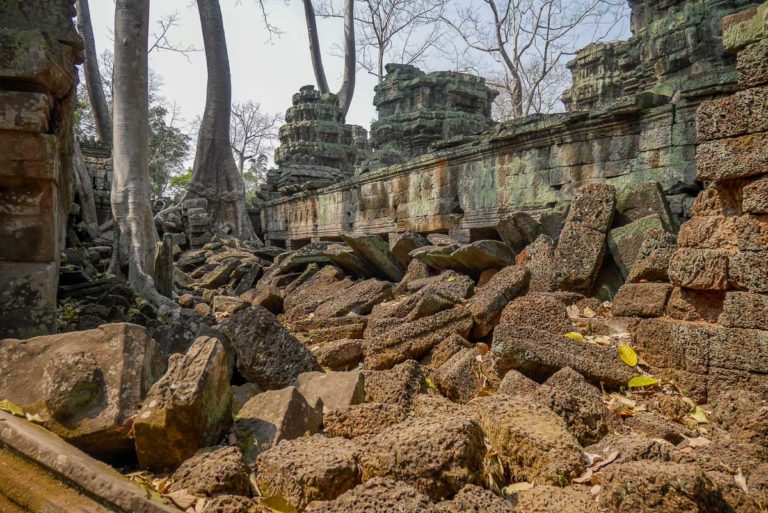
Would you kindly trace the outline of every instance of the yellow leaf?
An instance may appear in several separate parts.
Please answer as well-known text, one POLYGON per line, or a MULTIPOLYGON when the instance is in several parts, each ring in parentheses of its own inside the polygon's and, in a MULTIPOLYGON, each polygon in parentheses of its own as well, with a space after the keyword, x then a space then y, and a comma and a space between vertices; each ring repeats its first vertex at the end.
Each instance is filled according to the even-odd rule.
POLYGON ((447 280, 449 282, 455 281, 456 280, 456 276, 455 275, 451 275, 447 280))
POLYGON ((429 377, 426 378, 426 383, 429 389, 436 391, 437 391, 437 388, 433 380, 429 377))
POLYGON ((634 388, 650 386, 658 384, 658 380, 651 376, 638 376, 631 378, 628 384, 629 388, 634 388))
POLYGON ((261 500, 261 506, 268 508, 271 512, 276 513, 297 513, 297 509, 289 502, 284 498, 280 496, 274 496, 266 497, 261 500))
POLYGON ((579 341, 585 341, 584 336, 577 332, 569 332, 564 335, 568 339, 572 340, 579 341))
POLYGON ((34 414, 26 413, 25 415, 27 419, 31 422, 42 424, 44 423, 44 419, 38 414, 34 414))
POLYGON ((583 316, 587 318, 593 318, 597 315, 595 311, 588 307, 585 307, 583 311, 583 316))
POLYGON ((706 424, 710 422, 704 410, 699 406, 695 406, 693 410, 690 415, 697 423, 702 424, 706 424))
POLYGON ((634 367, 637 365, 638 361, 637 355, 633 349, 628 345, 626 344, 619 344, 618 347, 620 359, 629 366, 634 367))
POLYGON ((25 413, 23 409, 19 406, 9 400, 5 399, 5 400, 0 401, 0 409, 8 412, 16 416, 25 417, 25 413))

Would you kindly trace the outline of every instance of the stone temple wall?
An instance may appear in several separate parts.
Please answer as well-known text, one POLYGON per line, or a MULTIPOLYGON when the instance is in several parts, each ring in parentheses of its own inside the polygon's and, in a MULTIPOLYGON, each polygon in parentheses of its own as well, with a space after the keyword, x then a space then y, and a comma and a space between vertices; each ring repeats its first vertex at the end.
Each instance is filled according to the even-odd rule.
MULTIPOLYGON (((537 115, 496 126, 480 135, 432 143, 430 152, 391 166, 364 173, 333 186, 267 202, 262 209, 262 229, 268 241, 292 247, 314 240, 333 239, 343 232, 392 234, 406 231, 447 232, 464 241, 493 237, 496 224, 515 212, 524 211, 542 214, 567 203, 580 185, 591 182, 608 182, 621 191, 631 184, 659 182, 678 221, 689 217, 691 203, 702 186, 696 177, 696 109, 701 102, 736 90, 735 59, 723 50, 720 26, 723 16, 755 4, 743 1, 720 3, 687 0, 663 6, 649 2, 632 4, 635 35, 627 42, 593 45, 582 51, 571 66, 575 85, 563 98, 571 112, 553 115, 537 115), (585 78, 601 87, 592 92, 585 78)), ((377 124, 371 130, 375 149, 377 124)), ((380 122, 390 116, 385 111, 380 122)), ((378 150, 369 159, 376 160, 378 150)))
POLYGON ((54 331, 56 318, 56 294, 60 253, 64 246, 67 216, 73 197, 73 175, 71 166, 72 136, 72 114, 75 104, 76 64, 82 61, 82 44, 71 19, 75 16, 74 0, 0 0, 0 333, 0 337, 27 337, 54 331))
POLYGON ((111 203, 110 198, 113 169, 112 154, 111 146, 92 140, 86 141, 80 141, 81 148, 85 161, 87 169, 91 179, 97 215, 99 223, 102 224, 112 218, 111 203))

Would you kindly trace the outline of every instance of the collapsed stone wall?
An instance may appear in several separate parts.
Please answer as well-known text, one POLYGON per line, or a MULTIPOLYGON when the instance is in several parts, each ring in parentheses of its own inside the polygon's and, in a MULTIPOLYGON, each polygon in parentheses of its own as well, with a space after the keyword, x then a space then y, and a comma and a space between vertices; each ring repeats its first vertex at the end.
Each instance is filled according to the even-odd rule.
POLYGON ((75 104, 76 64, 82 61, 82 43, 72 23, 75 12, 73 1, 30 0, 26 1, 0 0, 0 7, 0 186, 0 248, 0 336, 30 336, 55 331, 56 301, 60 253, 64 246, 67 218, 74 194, 72 163, 72 114, 75 104))
POLYGON ((635 35, 628 42, 589 46, 571 66, 575 84, 563 99, 572 112, 553 115, 536 115, 503 124, 483 134, 452 141, 431 141, 429 154, 420 154, 424 147, 409 131, 409 119, 398 119, 412 100, 407 93, 390 102, 395 108, 381 110, 382 118, 372 128, 372 146, 379 146, 368 161, 384 160, 389 139, 420 148, 401 163, 359 175, 333 186, 267 202, 262 209, 262 229, 269 242, 293 247, 312 241, 337 238, 343 232, 394 234, 408 231, 449 233, 464 241, 493 237, 497 223, 521 210, 539 215, 569 202, 580 185, 597 181, 612 184, 620 191, 635 183, 659 182, 677 221, 689 218, 692 201, 702 186, 696 179, 696 148, 695 111, 702 101, 735 91, 734 58, 723 54, 719 25, 723 16, 755 2, 722 3, 685 1, 665 6, 642 3, 632 3, 635 35), (588 83, 615 84, 588 92, 588 83), (385 133, 398 133, 398 137, 381 137, 385 133), (586 55, 597 55, 592 63, 586 55))
POLYGON ((86 167, 91 178, 94 199, 98 220, 101 225, 112 218, 111 203, 110 197, 113 172, 112 153, 110 146, 94 140, 81 140, 80 142, 82 153, 85 159, 86 167))

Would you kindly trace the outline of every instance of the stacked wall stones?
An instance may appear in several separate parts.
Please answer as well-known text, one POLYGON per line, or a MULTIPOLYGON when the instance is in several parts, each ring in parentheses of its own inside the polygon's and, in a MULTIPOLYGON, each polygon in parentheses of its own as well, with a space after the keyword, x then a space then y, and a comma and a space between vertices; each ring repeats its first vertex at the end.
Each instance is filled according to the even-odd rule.
POLYGON ((671 96, 675 91, 709 86, 712 74, 724 76, 718 78, 724 82, 732 79, 733 70, 728 68, 733 63, 733 57, 724 52, 721 40, 720 23, 723 16, 741 10, 755 3, 748 0, 740 0, 726 3, 719 0, 687 1, 631 0, 631 28, 633 36, 626 41, 592 44, 581 50, 567 66, 572 70, 573 86, 564 94, 563 101, 569 111, 586 110, 598 108, 607 101, 645 91, 671 96))
POLYGON ((389 63, 386 67, 387 74, 383 81, 375 87, 374 103, 378 112, 378 120, 373 122, 371 128, 371 144, 375 150, 366 167, 370 169, 406 162, 428 151, 430 145, 443 140, 486 132, 492 125, 490 114, 493 99, 498 93, 486 86, 483 78, 458 72, 435 72, 426 74, 414 66, 389 63))
POLYGON ((67 215, 74 196, 71 160, 72 144, 72 114, 75 104, 76 64, 82 61, 82 43, 71 22, 75 12, 73 1, 48 2, 41 0, 18 1, 2 0, 0 4, 0 181, 0 312, 0 336, 30 336, 55 331, 56 309, 56 292, 60 254, 64 246, 67 215))
POLYGON ((274 191, 299 185, 311 189, 329 185, 352 175, 357 158, 358 148, 364 146, 367 136, 363 128, 344 124, 344 114, 338 105, 338 97, 333 94, 322 94, 311 85, 302 87, 299 92, 293 95, 292 106, 286 111, 285 122, 279 132, 280 146, 275 153, 275 161, 280 167, 279 174, 267 183, 267 189, 274 191))
POLYGON ((534 116, 506 123, 466 141, 434 142, 442 138, 469 134, 479 126, 468 122, 466 132, 439 131, 433 114, 445 107, 449 119, 480 120, 485 107, 462 112, 462 100, 473 97, 474 106, 484 105, 480 92, 486 86, 459 81, 453 89, 474 91, 440 105, 450 94, 431 94, 430 82, 448 81, 443 73, 422 75, 411 67, 390 66, 391 75, 376 89, 380 118, 371 128, 371 143, 375 150, 361 168, 362 174, 332 186, 266 202, 262 206, 262 229, 266 239, 280 245, 337 239, 342 232, 394 235, 407 231, 451 233, 464 242, 496 236, 496 225, 521 211, 540 216, 570 202, 576 189, 592 181, 614 185, 618 199, 632 185, 656 181, 670 206, 668 229, 691 216, 691 205, 701 186, 696 177, 696 110, 701 102, 736 91, 734 57, 723 52, 719 25, 723 16, 755 4, 748 0, 729 3, 685 0, 673 3, 632 2, 634 36, 628 41, 587 47, 571 65, 575 85, 563 98, 571 113, 534 116))
POLYGON ((99 223, 104 223, 112 218, 111 203, 110 199, 112 178, 113 174, 112 153, 110 146, 94 140, 81 140, 80 143, 88 172, 91 178, 96 210, 99 223))
POLYGON ((703 103, 698 109, 697 130, 701 143, 697 151, 698 179, 709 183, 693 204, 693 217, 681 226, 677 241, 679 247, 671 256, 668 272, 670 283, 634 283, 623 286, 617 298, 620 310, 646 313, 650 318, 639 325, 636 337, 637 346, 647 354, 647 362, 674 379, 697 400, 711 399, 724 389, 737 388, 768 394, 768 214, 768 59, 768 2, 761 6, 724 19, 724 41, 728 50, 736 53, 739 83, 744 89, 732 95, 703 103))

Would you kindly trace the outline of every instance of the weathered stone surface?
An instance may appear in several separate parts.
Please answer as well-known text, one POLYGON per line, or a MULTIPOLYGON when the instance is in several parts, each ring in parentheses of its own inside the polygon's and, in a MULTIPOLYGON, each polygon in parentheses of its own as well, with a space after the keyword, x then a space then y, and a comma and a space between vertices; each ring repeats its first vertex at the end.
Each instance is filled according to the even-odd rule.
POLYGON ((214 297, 212 310, 214 314, 219 313, 219 314, 232 315, 247 308, 251 303, 243 298, 218 295, 214 297))
POLYGON ((526 290, 531 271, 522 266, 508 266, 495 274, 485 286, 478 290, 468 303, 468 307, 474 319, 473 336, 478 338, 488 335, 497 324, 502 311, 507 304, 526 290))
POLYGON ((564 421, 549 409, 533 400, 504 395, 496 395, 473 400, 468 406, 480 424, 490 445, 496 452, 512 482, 523 481, 562 485, 569 483, 572 479, 579 476, 585 467, 582 453, 577 441, 567 430, 564 421))
POLYGON ((600 506, 624 512, 671 511, 728 511, 728 507, 712 483, 702 470, 694 465, 685 465, 673 463, 652 463, 645 461, 639 461, 607 466, 602 481, 603 485, 598 497, 600 506))
POLYGON ((680 247, 690 247, 704 249, 735 249, 751 251, 758 251, 768 247, 768 216, 747 214, 736 216, 717 216, 695 217, 683 224, 678 235, 678 243, 680 247))
POLYGON ((768 38, 762 40, 749 45, 742 50, 737 54, 736 69, 738 81, 740 86, 746 88, 768 83, 768 38))
POLYGON ((530 396, 535 394, 540 385, 534 381, 528 378, 519 372, 511 369, 505 373, 497 392, 499 394, 504 394, 514 396, 530 396))
POLYGON ((728 277, 730 282, 735 288, 757 293, 768 293, 768 251, 764 250, 760 251, 743 251, 732 254, 729 260, 728 277))
POLYGON ((315 311, 315 315, 322 317, 340 317, 352 314, 361 315, 365 315, 369 313, 375 305, 384 301, 392 297, 392 286, 389 282, 381 281, 374 279, 370 279, 358 283, 345 290, 343 295, 330 299, 319 306, 315 311))
POLYGON ((132 451, 132 443, 128 436, 131 418, 138 413, 142 402, 152 384, 160 378, 165 366, 160 350, 142 326, 121 323, 104 325, 92 330, 40 337, 24 340, 8 339, 0 341, 0 395, 32 413, 38 413, 44 418, 49 429, 69 442, 98 457, 121 457, 132 451))
POLYGON ((557 289, 586 293, 590 291, 595 281, 604 257, 606 246, 606 234, 579 223, 571 223, 567 221, 554 252, 554 264, 555 268, 554 281, 557 289))
POLYGON ((403 278, 393 290, 394 296, 399 296, 407 292, 409 283, 428 278, 430 275, 430 270, 428 266, 422 262, 416 259, 411 259, 407 267, 403 278))
POLYGON ((245 497, 233 495, 220 495, 207 501, 201 512, 202 513, 251 513, 258 504, 253 500, 245 497))
POLYGON ((200 287, 208 289, 215 289, 222 286, 227 283, 232 273, 239 265, 239 261, 234 259, 221 264, 200 278, 199 285, 200 287))
POLYGON ((434 376, 435 383, 439 390, 448 398, 457 403, 466 403, 478 396, 483 385, 483 378, 479 363, 476 358, 479 354, 471 349, 462 349, 436 370, 434 376))
POLYGON ((412 232, 405 232, 401 234, 397 234, 394 238, 390 240, 390 251, 404 269, 408 268, 412 259, 409 254, 412 251, 420 247, 430 245, 430 243, 426 237, 418 233, 412 232))
POLYGON ((437 506, 441 513, 479 513, 489 511, 496 513, 513 513, 516 511, 512 502, 501 497, 488 490, 475 485, 467 485, 459 491, 452 500, 439 503, 437 506))
POLYGON ((322 402, 324 413, 361 403, 365 400, 365 394, 364 375, 358 371, 350 371, 348 372, 331 372, 327 373, 317 372, 302 373, 297 377, 296 386, 299 391, 306 399, 309 404, 315 404, 319 398, 322 402))
POLYGON ((4 411, 0 411, 0 508, 9 513, 60 511, 77 511, 99 513, 171 513, 176 510, 146 497, 145 491, 110 467, 92 458, 48 431, 4 411))
POLYGON ((555 335, 541 329, 500 324, 495 331, 491 352, 496 359, 496 368, 502 373, 510 369, 516 369, 528 375, 546 377, 564 367, 570 367, 593 382, 604 382, 606 386, 616 387, 625 385, 637 373, 617 358, 615 348, 583 343, 571 340, 561 335, 555 335))
POLYGON ((435 345, 429 353, 418 362, 422 365, 434 369, 438 368, 445 363, 454 355, 463 349, 470 347, 469 342, 459 335, 452 335, 435 345))
POLYGON ((512 500, 515 504, 514 512, 519 513, 530 512, 553 513, 597 513, 602 510, 586 490, 570 487, 563 487, 547 485, 537 485, 530 489, 518 492, 513 495, 512 500))
POLYGON ((185 489, 190 493, 196 495, 213 496, 226 494, 248 496, 252 495, 249 479, 250 470, 244 461, 240 450, 235 447, 212 447, 200 451, 194 456, 186 461, 174 472, 169 490, 173 491, 185 489))
POLYGON ((473 243, 457 246, 424 246, 411 252, 410 256, 423 262, 430 267, 438 271, 451 270, 477 277, 483 271, 490 268, 498 269, 514 264, 515 255, 511 249, 501 241, 489 240, 481 240, 473 243))
POLYGON ((639 219, 627 225, 611 230, 608 235, 607 240, 608 246, 615 262, 616 262, 624 277, 628 276, 630 270, 634 265, 641 253, 641 249, 646 238, 651 234, 658 230, 664 230, 664 225, 661 219, 656 213, 649 216, 639 219))
POLYGON ((617 316, 656 317, 662 317, 665 313, 668 299, 673 288, 670 284, 658 283, 627 283, 620 288, 614 300, 612 308, 612 313, 617 316))
POLYGON ((438 513, 428 496, 421 494, 414 488, 402 482, 383 478, 373 478, 343 494, 333 501, 316 501, 308 507, 307 511, 314 513, 345 513, 355 511, 363 511, 373 513, 387 513, 400 510, 412 513, 438 513))
POLYGON ((174 468, 193 455, 200 448, 213 445, 231 423, 231 390, 229 385, 231 372, 224 347, 219 340, 209 337, 199 337, 184 355, 176 354, 171 356, 168 371, 149 391, 142 407, 133 425, 134 437, 139 464, 144 468, 160 470, 174 468))
POLYGON ((748 212, 752 214, 768 214, 768 176, 764 176, 756 179, 744 185, 742 192, 743 197, 742 202, 742 208, 744 212, 748 212))
POLYGON ((378 235, 364 235, 358 236, 341 234, 342 239, 356 252, 372 266, 378 274, 395 282, 399 282, 403 277, 405 271, 403 265, 394 256, 390 250, 388 243, 378 235))
POLYGON ((409 405, 415 395, 426 392, 427 388, 425 379, 417 363, 411 359, 385 371, 364 371, 365 387, 365 402, 377 402, 393 404, 409 405))
POLYGON ((742 178, 761 175, 765 173, 768 166, 768 132, 764 132, 705 142, 697 147, 697 176, 699 180, 707 181, 742 178))
POLYGON ((517 212, 501 220, 496 224, 495 228, 504 243, 516 251, 521 251, 527 246, 535 241, 545 231, 539 222, 526 212, 517 212))
POLYGON ((554 290, 555 286, 555 272, 554 268, 555 246, 550 237, 546 235, 541 235, 530 245, 525 248, 518 256, 516 260, 519 265, 524 265, 530 270, 529 289, 532 292, 548 292, 554 290))
POLYGON ((362 361, 364 350, 364 341, 359 339, 341 339, 322 344, 319 348, 312 350, 319 364, 324 368, 328 368, 335 371, 343 371, 354 367, 362 361))
POLYGON ((463 337, 468 337, 473 325, 473 320, 469 310, 462 307, 455 307, 421 319, 403 324, 400 320, 381 332, 366 336, 368 341, 365 347, 365 367, 369 369, 385 369, 409 359, 417 359, 423 356, 440 341, 453 334, 457 334, 463 337))
POLYGON ((711 249, 681 248, 671 257, 668 273, 673 284, 680 287, 698 290, 724 290, 728 289, 729 252, 711 249))
POLYGON ((331 500, 356 486, 360 481, 357 462, 359 450, 355 444, 341 437, 330 438, 317 434, 312 436, 286 441, 260 454, 256 462, 256 481, 261 492, 266 496, 278 495, 284 498, 301 512, 309 503, 316 500, 331 500))
POLYGON ((404 481, 431 498, 439 499, 453 495, 467 484, 480 484, 482 477, 483 435, 479 425, 474 421, 464 417, 433 419, 425 417, 415 417, 382 432, 368 440, 360 455, 360 465, 363 481, 378 477, 386 477, 404 481))
POLYGON ((613 224, 629 224, 652 215, 658 215, 665 229, 674 231, 675 223, 667 200, 660 183, 655 181, 636 184, 632 184, 617 191, 616 198, 616 218, 613 224))
POLYGON ((611 225, 616 204, 616 191, 614 187, 608 184, 593 183, 582 186, 577 191, 571 204, 566 223, 576 223, 602 233, 607 232, 611 225))
POLYGON ((697 135, 700 141, 705 141, 743 135, 768 130, 768 88, 762 87, 737 92, 725 97, 703 102, 698 108, 696 120, 697 128, 697 135))
POLYGON ((722 305, 722 312, 717 320, 721 324, 726 327, 759 329, 762 330, 768 330, 768 295, 737 291, 730 291, 725 294, 725 299, 722 305))
POLYGON ((723 304, 725 293, 721 291, 703 291, 674 287, 669 297, 667 305, 667 315, 672 318, 680 320, 691 321, 696 321, 717 322, 719 316, 723 309, 723 304))
POLYGON ((566 306, 555 294, 547 293, 531 293, 515 299, 504 308, 500 317, 500 325, 533 327, 557 335, 563 335, 574 329, 567 315, 566 306))
POLYGON ((222 322, 218 328, 229 338, 235 353, 237 370, 247 380, 268 389, 280 388, 290 385, 301 372, 321 370, 313 354, 307 349, 278 322, 274 315, 261 306, 253 306, 238 313, 222 322))
POLYGON ((330 436, 341 436, 349 439, 367 435, 377 434, 392 426, 398 424, 407 418, 407 411, 402 405, 385 403, 371 402, 331 411, 325 414, 323 421, 325 435, 330 436))
POLYGON ((734 52, 742 48, 747 45, 768 37, 768 25, 765 21, 766 12, 768 12, 768 8, 764 5, 757 5, 730 15, 724 17, 722 22, 723 38, 723 47, 730 52, 734 52))
POLYGON ((252 464, 257 455, 284 440, 291 440, 309 434, 317 433, 322 423, 322 401, 310 405, 296 387, 288 387, 281 390, 268 391, 251 398, 238 412, 235 427, 239 445, 247 462, 252 464))

